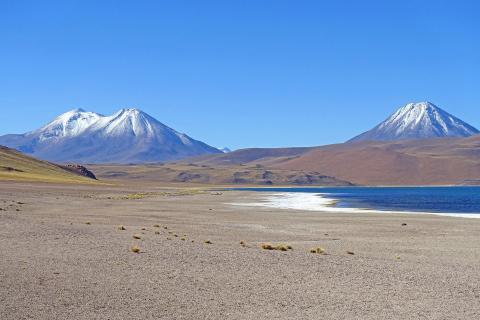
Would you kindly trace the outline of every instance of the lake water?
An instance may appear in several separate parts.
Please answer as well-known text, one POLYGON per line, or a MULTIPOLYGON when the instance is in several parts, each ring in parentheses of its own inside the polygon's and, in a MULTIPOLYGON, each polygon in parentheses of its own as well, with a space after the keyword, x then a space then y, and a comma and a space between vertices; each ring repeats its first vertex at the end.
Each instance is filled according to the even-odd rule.
POLYGON ((460 187, 337 187, 295 188, 238 188, 234 190, 245 190, 269 193, 260 205, 283 208, 330 211, 361 210, 419 213, 429 213, 480 218, 480 187, 465 187, 460 187))

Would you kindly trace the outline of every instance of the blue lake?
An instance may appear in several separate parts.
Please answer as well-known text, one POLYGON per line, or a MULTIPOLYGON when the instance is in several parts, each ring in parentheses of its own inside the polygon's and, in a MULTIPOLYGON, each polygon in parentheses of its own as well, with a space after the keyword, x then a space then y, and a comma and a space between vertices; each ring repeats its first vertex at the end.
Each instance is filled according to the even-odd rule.
POLYGON ((430 212, 435 213, 459 213, 480 214, 480 187, 475 187, 464 186, 460 187, 326 187, 272 188, 236 188, 233 190, 243 190, 274 193, 288 192, 317 193, 325 197, 339 200, 337 207, 352 208, 366 208, 375 210, 394 211, 430 212))

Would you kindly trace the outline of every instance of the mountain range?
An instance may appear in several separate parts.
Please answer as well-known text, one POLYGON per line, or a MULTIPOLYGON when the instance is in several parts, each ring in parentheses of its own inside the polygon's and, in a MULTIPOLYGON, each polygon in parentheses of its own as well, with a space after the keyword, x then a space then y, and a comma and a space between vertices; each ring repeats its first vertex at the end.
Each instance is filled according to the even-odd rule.
MULTIPOLYGON (((323 176, 359 184, 450 184, 480 183, 479 136, 477 129, 429 102, 408 103, 374 128, 344 143, 319 147, 287 148, 262 148, 242 149, 231 152, 226 148, 219 150, 170 128, 138 109, 122 109, 113 115, 108 116, 76 109, 63 114, 41 128, 27 133, 0 136, 0 145, 5 145, 41 159, 63 163, 67 162, 82 163, 148 163, 177 161, 186 158, 183 163, 200 165, 175 168, 159 176, 172 180, 213 182, 244 181, 246 173, 233 168, 252 165, 250 181, 272 181, 325 181, 323 176), (223 173, 221 178, 215 176, 210 168, 231 167, 223 173), (299 179, 301 175, 318 178, 299 179), (209 166, 206 172, 202 172, 203 165, 209 166), (286 171, 297 172, 293 176, 286 171)), ((115 175, 122 170, 114 169, 115 175)))
POLYGON ((24 134, 11 134, 0 137, 0 144, 13 148, 41 159, 59 162, 94 163, 134 163, 168 161, 206 154, 221 153, 223 152, 200 141, 196 140, 165 125, 139 109, 123 109, 110 116, 106 116, 81 109, 75 109, 61 115, 41 128, 24 134))

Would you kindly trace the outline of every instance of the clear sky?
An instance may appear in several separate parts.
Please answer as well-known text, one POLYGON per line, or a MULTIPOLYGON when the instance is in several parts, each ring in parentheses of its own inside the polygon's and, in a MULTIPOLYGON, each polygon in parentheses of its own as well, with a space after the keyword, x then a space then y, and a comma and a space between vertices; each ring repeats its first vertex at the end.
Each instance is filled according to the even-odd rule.
POLYGON ((169 126, 214 146, 243 147, 305 146, 341 142, 375 125, 407 102, 429 100, 480 129, 480 1, 367 1, 284 1, 280 0, 164 1, 47 1, 0 0, 0 134, 25 132, 39 127, 66 111, 78 107, 108 115, 123 107, 138 107, 169 126))

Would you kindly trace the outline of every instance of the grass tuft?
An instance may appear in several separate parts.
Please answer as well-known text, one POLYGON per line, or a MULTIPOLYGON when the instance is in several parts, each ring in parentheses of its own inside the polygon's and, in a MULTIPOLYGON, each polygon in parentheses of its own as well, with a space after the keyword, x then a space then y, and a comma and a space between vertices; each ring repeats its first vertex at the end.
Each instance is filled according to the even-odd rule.
POLYGON ((267 250, 272 250, 285 251, 292 250, 292 247, 289 245, 282 245, 284 244, 274 245, 270 244, 266 243, 268 244, 262 244, 261 247, 262 249, 267 250))
POLYGON ((356 254, 352 251, 347 250, 346 253, 350 255, 353 255, 356 254))
POLYGON ((160 225, 158 224, 154 224, 153 227, 158 228, 160 228, 160 225))
POLYGON ((119 228, 117 229, 122 230, 126 230, 125 226, 121 225, 117 227, 119 228))
POLYGON ((134 200, 143 199, 150 195, 149 193, 136 193, 132 194, 128 194, 124 196, 123 196, 119 199, 130 200, 134 200))
POLYGON ((134 245, 131 249, 132 252, 136 253, 140 253, 141 251, 140 247, 139 247, 136 245, 134 245))
POLYGON ((213 243, 209 240, 205 240, 204 243, 207 244, 211 244, 213 243))
POLYGON ((323 254, 321 255, 326 254, 326 250, 325 249, 321 247, 316 247, 318 248, 313 248, 309 250, 310 253, 323 254))
POLYGON ((91 222, 90 221, 86 221, 85 224, 87 225, 91 225, 91 222))
POLYGON ((141 239, 141 236, 137 235, 133 235, 133 238, 136 239, 141 239))

